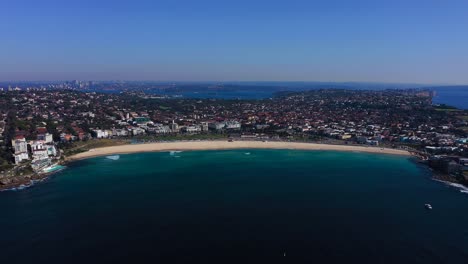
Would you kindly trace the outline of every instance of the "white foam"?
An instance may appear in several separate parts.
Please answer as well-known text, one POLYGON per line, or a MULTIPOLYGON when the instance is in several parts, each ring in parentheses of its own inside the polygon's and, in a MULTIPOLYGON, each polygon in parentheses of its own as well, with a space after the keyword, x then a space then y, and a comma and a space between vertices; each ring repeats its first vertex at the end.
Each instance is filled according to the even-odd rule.
POLYGON ((178 153, 181 153, 183 151, 170 151, 169 155, 170 154, 172 156, 173 156, 178 153))
POLYGON ((7 189, 1 190, 0 191, 19 191, 25 189, 34 185, 34 182, 32 181, 31 180, 30 184, 22 184, 16 187, 11 188, 7 189))
POLYGON ((465 186, 461 184, 453 183, 447 183, 447 184, 460 190, 460 192, 464 193, 468 193, 468 188, 465 186))
POLYGON ((245 155, 250 155, 251 153, 250 152, 246 152, 245 155))
POLYGON ((463 185, 458 183, 454 183, 440 180, 435 180, 443 183, 444 183, 449 186, 457 188, 461 193, 468 193, 468 187, 467 187, 463 185))
POLYGON ((118 155, 113 155, 111 156, 106 156, 107 159, 115 160, 119 160, 120 156, 118 155))
POLYGON ((0 190, 0 192, 3 191, 20 191, 29 188, 33 186, 37 183, 39 183, 47 180, 49 178, 47 177, 40 179, 30 180, 30 182, 26 184, 22 184, 16 187, 13 187, 8 189, 0 190))
POLYGON ((22 190, 26 188, 31 186, 33 184, 26 185, 22 184, 15 189, 20 190, 22 190))

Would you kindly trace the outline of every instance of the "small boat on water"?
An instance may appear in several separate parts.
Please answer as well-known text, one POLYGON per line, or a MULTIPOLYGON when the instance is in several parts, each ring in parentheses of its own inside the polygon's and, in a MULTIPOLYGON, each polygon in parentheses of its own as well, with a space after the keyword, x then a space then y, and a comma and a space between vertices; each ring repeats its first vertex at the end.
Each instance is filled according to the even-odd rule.
POLYGON ((432 210, 432 205, 430 204, 426 204, 424 205, 426 209, 431 210, 432 210))

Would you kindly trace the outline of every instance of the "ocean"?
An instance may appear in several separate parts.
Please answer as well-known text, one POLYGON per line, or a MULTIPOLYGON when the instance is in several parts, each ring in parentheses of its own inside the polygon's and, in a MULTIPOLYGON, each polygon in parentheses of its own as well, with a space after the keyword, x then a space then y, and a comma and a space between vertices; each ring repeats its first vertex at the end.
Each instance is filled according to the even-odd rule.
POLYGON ((168 152, 133 154, 94 158, 69 164, 68 168, 55 174, 49 180, 20 191, 0 191, 0 257, 3 263, 133 263, 137 262, 164 263, 186 262, 195 263, 265 263, 288 262, 329 263, 468 263, 468 195, 457 189, 431 179, 429 171, 406 157, 360 153, 327 151, 261 150, 243 150, 168 152), (424 203, 432 203, 433 210, 425 210, 424 203))
POLYGON ((440 87, 433 89, 436 93, 433 99, 434 103, 442 104, 446 104, 452 106, 462 109, 468 109, 468 86, 462 86, 458 87, 440 87))
POLYGON ((163 94, 168 95, 174 96, 175 95, 179 95, 183 98, 202 99, 210 98, 211 99, 242 99, 240 100, 256 99, 254 100, 261 99, 270 98, 274 96, 274 91, 258 91, 254 90, 250 91, 246 90, 240 91, 195 91, 173 92, 167 92, 163 94))
MULTIPOLYGON (((318 88, 296 87, 284 87, 286 88, 276 87, 253 86, 245 87, 240 86, 236 89, 233 88, 224 90, 222 88, 215 91, 209 89, 185 90, 177 91, 179 90, 160 92, 159 90, 158 93, 170 96, 180 96, 183 98, 203 98, 226 99, 262 99, 274 97, 275 92, 284 90, 299 91, 314 89, 320 89, 325 87, 319 86, 318 88)), ((442 86, 438 87, 430 87, 426 88, 437 92, 433 99, 433 103, 440 104, 445 104, 462 109, 468 109, 468 86, 442 86)), ((388 87, 360 86, 355 87, 351 86, 349 87, 337 87, 344 89, 364 89, 377 90, 388 89, 388 87)), ((397 87, 401 89, 405 87, 397 87)), ((329 88, 334 86, 328 86, 329 88)))

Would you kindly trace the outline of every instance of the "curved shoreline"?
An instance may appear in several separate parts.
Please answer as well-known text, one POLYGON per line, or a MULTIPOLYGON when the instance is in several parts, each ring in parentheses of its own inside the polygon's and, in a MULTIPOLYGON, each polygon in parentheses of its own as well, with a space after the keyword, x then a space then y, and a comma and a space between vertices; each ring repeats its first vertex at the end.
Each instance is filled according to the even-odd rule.
POLYGON ((337 145, 310 143, 294 142, 280 142, 240 141, 229 142, 224 140, 222 141, 188 141, 148 143, 123 145, 99 148, 94 149, 67 157, 65 161, 72 161, 108 155, 139 153, 148 152, 171 151, 204 150, 242 149, 282 149, 305 150, 329 150, 334 151, 361 152, 381 154, 386 154, 406 156, 411 156, 409 152, 405 150, 385 148, 348 145, 337 145))

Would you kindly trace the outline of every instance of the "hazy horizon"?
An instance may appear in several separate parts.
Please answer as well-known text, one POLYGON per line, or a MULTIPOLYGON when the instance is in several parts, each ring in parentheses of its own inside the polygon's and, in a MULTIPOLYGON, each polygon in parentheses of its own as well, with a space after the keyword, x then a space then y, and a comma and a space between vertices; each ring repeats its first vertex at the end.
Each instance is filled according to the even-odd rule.
POLYGON ((332 84, 343 85, 347 84, 352 85, 372 85, 383 86, 387 85, 416 86, 452 86, 456 87, 458 86, 463 87, 468 86, 468 84, 433 83, 419 83, 397 82, 373 82, 343 81, 342 82, 336 81, 310 81, 292 80, 279 81, 257 80, 248 81, 230 80, 225 81, 209 80, 201 80, 197 81, 189 80, 185 81, 173 80, 145 80, 141 79, 129 80, 122 80, 114 79, 116 80, 104 79, 100 80, 92 79, 59 79, 55 80, 0 80, 0 84, 42 83, 57 83, 77 81, 86 82, 108 83, 121 82, 143 82, 159 84, 212 84, 235 85, 237 84, 242 85, 276 85, 280 86, 281 85, 291 84, 300 85, 322 85, 332 84))

